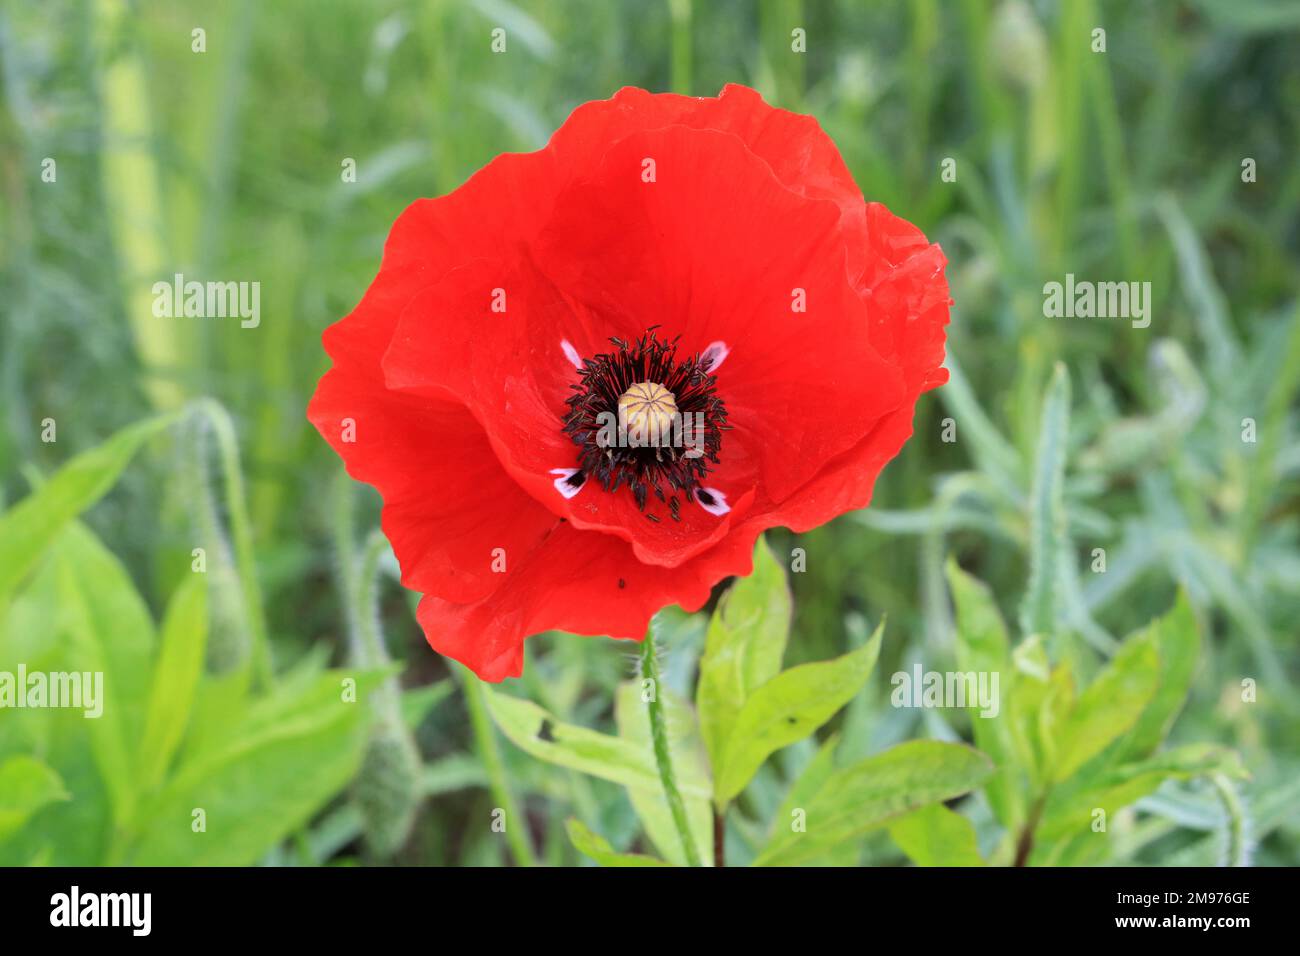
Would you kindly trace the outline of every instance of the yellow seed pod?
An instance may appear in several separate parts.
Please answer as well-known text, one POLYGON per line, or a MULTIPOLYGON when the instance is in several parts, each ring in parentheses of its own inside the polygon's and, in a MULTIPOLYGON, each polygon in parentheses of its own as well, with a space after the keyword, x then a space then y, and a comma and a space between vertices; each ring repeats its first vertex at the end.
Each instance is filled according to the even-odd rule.
POLYGON ((664 386, 654 382, 638 382, 629 387, 618 400, 620 420, 630 432, 634 432, 652 446, 667 444, 672 432, 672 426, 677 410, 675 396, 664 386))

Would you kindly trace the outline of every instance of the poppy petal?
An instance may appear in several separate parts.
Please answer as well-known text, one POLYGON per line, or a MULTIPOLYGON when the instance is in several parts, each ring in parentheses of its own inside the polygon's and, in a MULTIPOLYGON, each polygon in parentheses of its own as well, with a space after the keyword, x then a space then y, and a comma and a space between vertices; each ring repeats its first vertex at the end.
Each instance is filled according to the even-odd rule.
POLYGON ((687 570, 647 567, 636 560, 629 544, 613 536, 578 529, 561 522, 538 549, 509 572, 507 585, 480 602, 456 604, 431 595, 422 598, 416 615, 433 649, 466 663, 482 680, 497 681, 521 674, 525 636, 555 629, 573 633, 631 639, 643 638, 653 614, 666 605, 676 603, 693 612, 708 600, 712 584, 687 570))
POLYGON ((537 241, 537 261, 567 297, 595 316, 617 317, 619 327, 660 327, 667 338, 680 337, 683 351, 700 354, 720 339, 730 345, 728 364, 718 372, 718 395, 726 402, 731 427, 749 432, 751 445, 770 449, 759 461, 764 493, 779 501, 810 479, 827 459, 850 448, 903 399, 902 375, 875 352, 868 334, 868 310, 847 279, 839 209, 833 202, 807 199, 782 187, 769 168, 732 134, 676 127, 631 134, 608 149, 598 172, 560 194, 552 220, 537 241))
POLYGON ((484 598, 504 582, 496 568, 499 554, 520 559, 539 545, 558 519, 522 490, 501 468, 480 425, 462 404, 379 391, 346 370, 334 369, 324 377, 310 406, 310 419, 343 459, 351 477, 374 485, 384 499, 382 526, 400 563, 404 586, 460 602, 484 598))

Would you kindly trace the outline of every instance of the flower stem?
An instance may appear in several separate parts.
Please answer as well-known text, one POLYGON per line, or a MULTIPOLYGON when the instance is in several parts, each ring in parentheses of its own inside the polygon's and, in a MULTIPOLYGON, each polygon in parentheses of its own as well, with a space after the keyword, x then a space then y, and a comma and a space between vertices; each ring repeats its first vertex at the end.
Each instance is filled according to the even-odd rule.
POLYGON ((367 666, 382 667, 390 662, 379 619, 378 593, 379 585, 379 563, 388 548, 388 540, 377 527, 370 533, 360 559, 357 602, 358 628, 367 666))
POLYGON ((725 808, 721 809, 714 807, 713 812, 714 863, 714 867, 725 867, 725 808))
POLYGON ((671 56, 670 79, 673 92, 689 96, 691 89, 692 21, 692 0, 668 0, 671 23, 671 56))
POLYGON ((1047 794, 1043 793, 1035 802, 1017 840, 1014 866, 1019 867, 1027 866, 1034 846, 1034 835, 1041 818, 1047 799, 1047 794))
POLYGON ((274 682, 274 670, 267 624, 254 556, 252 522, 249 514, 235 429, 229 413, 220 403, 212 399, 199 399, 196 404, 200 412, 207 420, 215 436, 222 470, 234 564, 242 592, 248 628, 252 639, 252 662, 254 678, 257 684, 266 689, 274 682))
POLYGON ((702 864, 690 827, 684 803, 677 786, 671 758, 665 714, 660 696, 660 682, 653 634, 647 634, 642 642, 641 665, 642 679, 651 681, 651 693, 647 705, 654 752, 661 782, 671 815, 682 842, 687 865, 698 867, 702 864))
POLYGON ((453 667, 460 680, 470 718, 477 751, 488 777, 490 791, 498 807, 505 812, 507 841, 517 865, 531 867, 538 864, 528 837, 526 817, 518 811, 507 780, 504 764, 496 739, 484 696, 484 691, 479 679, 465 668, 453 667))

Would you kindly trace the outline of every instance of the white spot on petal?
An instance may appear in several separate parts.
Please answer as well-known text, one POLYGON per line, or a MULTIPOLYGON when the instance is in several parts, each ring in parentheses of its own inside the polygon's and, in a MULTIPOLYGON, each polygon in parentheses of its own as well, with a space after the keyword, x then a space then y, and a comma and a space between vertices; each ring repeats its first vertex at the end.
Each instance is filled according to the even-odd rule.
POLYGON ((701 353, 701 367, 710 373, 715 373, 729 355, 729 349, 724 341, 719 340, 712 343, 701 353))
POLYGON ((566 357, 576 369, 581 369, 583 365, 581 357, 573 345, 567 339, 561 339, 561 347, 566 357))
POLYGON ((711 514, 719 516, 724 515, 731 510, 724 493, 714 488, 701 488, 695 490, 695 499, 702 508, 711 514))
POLYGON ((577 468, 557 468, 550 470, 550 474, 558 476, 554 482, 555 489, 565 498, 572 499, 585 485, 586 476, 577 468), (575 481, 574 476, 579 476, 575 481))

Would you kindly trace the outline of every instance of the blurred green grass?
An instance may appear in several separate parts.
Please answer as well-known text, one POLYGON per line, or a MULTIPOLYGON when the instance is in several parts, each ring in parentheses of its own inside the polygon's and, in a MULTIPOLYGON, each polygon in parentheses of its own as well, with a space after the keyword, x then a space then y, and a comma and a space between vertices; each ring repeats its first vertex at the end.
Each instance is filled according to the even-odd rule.
MULTIPOLYGON (((629 84, 712 96, 728 81, 752 84, 777 106, 815 115, 839 146, 864 193, 916 223, 947 252, 954 305, 949 347, 956 382, 920 403, 915 437, 879 481, 872 509, 775 547, 807 550, 808 572, 795 576, 794 661, 827 658, 861 638, 859 617, 891 620, 882 671, 921 657, 936 667, 953 653, 941 565, 950 552, 989 583, 1009 619, 1026 588, 1032 460, 1052 365, 1065 361, 1076 383, 1065 497, 1078 572, 1067 600, 1078 633, 1098 649, 1167 608, 1182 584, 1211 623, 1210 654, 1180 732, 1242 748, 1260 802, 1292 794, 1300 766, 1297 618, 1300 607, 1300 312, 1300 128, 1300 18, 1293 4, 1236 0, 1156 3, 1044 2, 535 2, 140 2, 54 0, 0 9, 0 233, 4 249, 0 294, 0 504, 27 493, 23 467, 42 474, 151 411, 210 395, 230 410, 238 437, 267 630, 277 661, 290 661, 325 642, 344 654, 347 613, 335 584, 331 506, 338 462, 303 419, 304 404, 325 365, 319 332, 351 309, 376 271, 388 225, 411 199, 450 191, 498 152, 537 149, 574 106, 629 84), (175 272, 261 282, 263 321, 256 331, 218 320, 153 320, 147 288, 175 272), (1041 286, 1065 275, 1153 283, 1153 325, 1042 318, 1041 286), (1239 678, 1260 679, 1260 704, 1236 704, 1239 678), (1108 550, 1107 574, 1088 572, 1094 547, 1108 550), (508 30, 507 53, 489 52, 494 26, 508 30), (793 28, 807 30, 807 54, 789 52, 793 28), (1258 444, 1239 439, 1245 417, 1259 421, 1258 444), (1107 53, 1090 52, 1093 27, 1106 28, 1107 53), (1241 182, 1242 158, 1257 160, 1258 182, 1241 182), (58 421, 58 443, 40 441, 44 418, 58 421), (40 181, 43 158, 57 160, 57 183, 40 181), (358 182, 340 182, 343 159, 356 159, 358 182), (958 441, 941 441, 941 419, 957 421, 958 441), (193 28, 206 29, 206 53, 191 52, 193 28), (957 160, 956 182, 939 178, 945 157, 957 160)), ((87 521, 126 563, 156 614, 177 579, 175 556, 189 553, 191 503, 172 455, 140 459, 87 521)), ((428 805, 401 862, 495 862, 497 844, 455 837, 486 803, 482 773, 462 759, 471 735, 463 707, 442 705, 420 727, 427 765, 447 768, 455 794, 428 805)), ((608 720, 610 690, 627 671, 626 651, 611 642, 541 638, 530 647, 526 692, 572 720, 608 720)), ((507 749, 504 755, 550 852, 569 859, 560 824, 573 811, 617 843, 636 820, 604 786, 534 766, 507 749)), ((943 729, 887 707, 879 690, 847 716, 843 731, 859 749, 943 729)), ((383 618, 409 688, 446 675, 390 588, 383 618)), ((1292 811, 1268 833, 1261 859, 1296 862, 1300 822, 1292 811)), ((1190 837, 1151 825, 1131 856, 1187 850, 1190 837)), ((361 493, 359 526, 375 524, 378 502, 361 493)))

